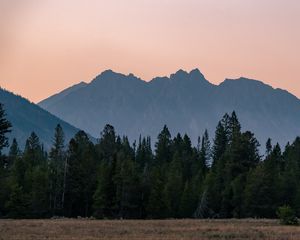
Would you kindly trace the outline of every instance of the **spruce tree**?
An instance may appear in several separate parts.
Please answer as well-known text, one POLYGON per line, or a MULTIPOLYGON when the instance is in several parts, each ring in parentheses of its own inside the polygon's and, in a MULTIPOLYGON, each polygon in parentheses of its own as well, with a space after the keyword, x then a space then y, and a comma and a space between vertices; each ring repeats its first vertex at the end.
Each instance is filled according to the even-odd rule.
POLYGON ((53 141, 53 145, 49 153, 49 172, 50 202, 50 206, 52 215, 62 214, 64 196, 65 188, 64 190, 66 171, 66 157, 64 141, 64 133, 62 127, 58 124, 55 129, 55 132, 53 141))
POLYGON ((275 145, 275 146, 269 156, 254 169, 250 171, 245 189, 245 202, 244 206, 245 216, 273 218, 276 217, 276 210, 282 203, 280 199, 281 191, 281 172, 282 156, 281 151, 279 145, 275 145))
POLYGON ((200 161, 201 161, 203 166, 205 170, 206 171, 209 165, 210 167, 211 163, 211 149, 209 137, 208 132, 206 129, 202 138, 201 144, 200 155, 200 161))
POLYGON ((66 186, 65 201, 65 212, 67 216, 74 217, 81 216, 85 217, 90 215, 92 212, 92 202, 93 194, 95 190, 96 186, 96 167, 94 146, 89 139, 86 133, 80 130, 69 143, 67 162, 68 163, 67 168, 66 186))
POLYGON ((8 139, 6 135, 11 132, 11 128, 12 126, 10 122, 6 119, 6 115, 3 104, 1 102, 0 104, 0 155, 3 148, 8 146, 8 139))
POLYGON ((161 171, 158 166, 157 166, 152 169, 151 175, 151 179, 150 192, 148 203, 146 209, 148 218, 152 218, 156 219, 163 218, 166 216, 166 207, 165 202, 163 197, 164 183, 164 182, 161 171))
POLYGON ((179 153, 175 154, 171 163, 170 164, 169 170, 167 176, 163 194, 164 194, 164 199, 167 212, 167 216, 172 217, 178 218, 180 216, 179 213, 181 196, 183 189, 183 184, 182 167, 182 163, 178 154, 179 153))
POLYGON ((269 137, 266 143, 266 154, 267 156, 271 153, 272 149, 272 143, 270 138, 269 137))
POLYGON ((155 145, 156 149, 155 150, 155 162, 156 164, 160 164, 168 162, 170 162, 172 158, 171 153, 171 135, 166 125, 162 128, 164 129, 159 133, 157 142, 155 145))

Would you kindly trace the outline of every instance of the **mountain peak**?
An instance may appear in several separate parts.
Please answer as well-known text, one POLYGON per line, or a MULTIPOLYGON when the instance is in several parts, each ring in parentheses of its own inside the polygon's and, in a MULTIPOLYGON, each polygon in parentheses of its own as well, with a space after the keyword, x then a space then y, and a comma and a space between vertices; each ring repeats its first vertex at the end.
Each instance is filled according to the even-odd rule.
POLYGON ((118 73, 110 69, 106 70, 102 72, 91 81, 91 84, 94 84, 99 82, 106 81, 115 80, 123 77, 127 77, 124 74, 118 73))
POLYGON ((191 70, 189 74, 191 77, 191 78, 200 79, 205 79, 205 78, 204 76, 198 68, 194 68, 196 69, 191 70))
POLYGON ((120 73, 118 73, 110 69, 104 71, 98 76, 102 77, 106 77, 104 78, 109 77, 124 76, 126 76, 120 73))
POLYGON ((197 68, 190 71, 179 70, 168 77, 155 78, 149 82, 143 82, 131 74, 120 74, 108 69, 98 76, 97 83, 78 90, 67 96, 56 95, 55 99, 46 100, 45 109, 77 127, 82 129, 94 136, 98 136, 99 132, 104 125, 109 123, 116 127, 121 134, 128 133, 130 139, 137 139, 140 133, 155 138, 157 133, 166 122, 175 132, 189 133, 194 142, 207 128, 212 134, 219 119, 227 112, 236 111, 243 125, 248 129, 257 134, 257 139, 264 143, 269 136, 275 141, 283 143, 293 138, 299 130, 300 114, 300 101, 285 92, 279 91, 261 82, 243 77, 236 79, 228 79, 219 85, 210 84, 197 68))
POLYGON ((179 70, 175 73, 170 75, 170 79, 173 80, 183 80, 202 81, 208 82, 198 68, 196 68, 188 72, 181 69, 179 70))
POLYGON ((181 69, 180 68, 177 72, 170 75, 170 79, 176 79, 174 80, 179 79, 184 79, 188 77, 188 72, 185 71, 181 69))

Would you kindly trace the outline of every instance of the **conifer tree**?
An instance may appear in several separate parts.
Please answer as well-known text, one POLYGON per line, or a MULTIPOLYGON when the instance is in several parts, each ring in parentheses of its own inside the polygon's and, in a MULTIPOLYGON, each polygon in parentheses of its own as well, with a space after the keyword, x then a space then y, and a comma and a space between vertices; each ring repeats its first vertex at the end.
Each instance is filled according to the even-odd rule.
POLYGON ((98 173, 98 177, 97 186, 95 191, 93 195, 93 216, 97 217, 98 218, 111 218, 113 215, 113 203, 115 194, 115 190, 112 179, 112 166, 104 162, 102 162, 99 169, 98 173))
POLYGON ((211 165, 211 161, 210 163, 211 157, 211 149, 209 137, 208 132, 206 129, 202 138, 201 144, 200 155, 200 161, 201 161, 203 166, 206 171, 207 169, 207 167, 211 165))
POLYGON ((266 143, 266 154, 267 156, 271 153, 272 149, 272 143, 270 138, 269 137, 266 143))
POLYGON ((245 216, 263 217, 270 218, 275 217, 277 208, 281 205, 280 197, 281 193, 281 172, 282 156, 281 151, 279 145, 275 145, 275 146, 269 156, 261 163, 254 169, 251 170, 247 180, 247 184, 245 190, 245 216))
POLYGON ((166 162, 170 162, 172 158, 171 153, 171 135, 166 125, 163 128, 163 129, 158 136, 158 140, 156 144, 155 145, 156 149, 155 150, 155 163, 157 164, 161 164, 166 162))
POLYGON ((53 215, 62 213, 64 197, 64 191, 65 193, 64 186, 65 176, 66 166, 65 168, 66 162, 66 157, 64 141, 64 133, 62 127, 58 124, 55 129, 55 132, 53 141, 53 145, 49 153, 49 172, 50 202, 50 208, 53 215))
POLYGON ((173 158, 172 162, 170 164, 169 170, 167 175, 166 182, 164 188, 164 199, 167 212, 167 215, 173 217, 179 217, 179 213, 181 196, 183 188, 182 164, 182 163, 178 154, 179 153, 176 153, 173 158))
POLYGON ((157 166, 152 169, 151 175, 151 179, 150 192, 148 203, 146 208, 147 212, 147 217, 156 219, 159 218, 164 218, 166 215, 166 209, 165 202, 163 198, 164 182, 162 177, 161 170, 157 166))
POLYGON ((0 155, 3 148, 8 146, 8 139, 6 135, 7 133, 11 132, 11 128, 12 126, 10 122, 6 119, 6 115, 3 104, 1 102, 0 105, 0 155))
POLYGON ((85 132, 79 131, 69 143, 67 164, 68 162, 67 170, 66 189, 65 204, 65 208, 67 216, 73 217, 82 216, 89 216, 92 211, 92 202, 93 194, 95 190, 96 186, 96 169, 95 154, 94 147, 90 140, 85 132))
POLYGON ((17 140, 14 138, 11 145, 9 152, 9 157, 16 157, 20 155, 21 153, 20 149, 19 148, 17 140))

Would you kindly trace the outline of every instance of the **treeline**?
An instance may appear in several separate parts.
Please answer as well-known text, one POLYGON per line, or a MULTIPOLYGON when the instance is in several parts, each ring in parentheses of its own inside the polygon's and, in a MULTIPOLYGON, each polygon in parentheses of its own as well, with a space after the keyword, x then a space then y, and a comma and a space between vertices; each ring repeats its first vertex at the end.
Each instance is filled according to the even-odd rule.
MULTIPOLYGON (((207 132, 199 139, 196 147, 192 146, 190 137, 178 134, 173 139, 166 125, 159 134, 153 151, 150 137, 140 138, 137 142, 131 145, 126 137, 117 136, 113 127, 107 124, 102 132, 97 144, 92 143, 85 132, 80 131, 65 146, 63 129, 58 125, 55 130, 52 149, 48 153, 44 150, 37 135, 33 132, 28 139, 24 150, 20 151, 16 139, 12 142, 8 155, 1 155, 0 178, 0 216, 4 218, 46 218, 54 216, 76 217, 117 218, 227 218, 262 217, 271 218, 276 217, 276 210, 283 205, 290 205, 300 216, 300 137, 291 144, 287 144, 283 152, 277 143, 273 147, 270 138, 266 144, 266 153, 261 157, 258 150, 259 144, 251 131, 243 132, 235 112, 230 115, 225 114, 217 126, 212 144, 207 132)), ((2 105, 0 105, 0 151, 8 145, 6 135, 10 130, 11 124, 6 120, 2 105)))

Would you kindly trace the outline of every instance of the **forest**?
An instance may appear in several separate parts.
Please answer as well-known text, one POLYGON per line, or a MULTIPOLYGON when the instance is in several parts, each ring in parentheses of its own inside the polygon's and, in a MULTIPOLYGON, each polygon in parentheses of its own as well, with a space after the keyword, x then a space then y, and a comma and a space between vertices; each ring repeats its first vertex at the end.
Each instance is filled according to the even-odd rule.
POLYGON ((168 126, 164 126, 153 145, 150 138, 142 136, 135 142, 131 144, 126 136, 118 136, 113 126, 107 124, 102 131, 96 144, 92 143, 85 132, 80 131, 66 144, 63 130, 59 124, 53 131, 53 146, 49 151, 45 151, 37 135, 33 131, 28 138, 24 149, 20 149, 15 138, 9 146, 7 136, 13 128, 6 118, 4 106, 0 103, 0 218, 11 218, 91 217, 102 219, 154 219, 177 218, 275 218, 277 209, 281 206, 288 205, 300 216, 300 138, 298 137, 291 143, 287 143, 284 149, 269 139, 262 148, 251 131, 241 131, 241 125, 235 112, 224 115, 217 125, 214 136, 210 138, 206 130, 198 140, 198 144, 193 146, 189 136, 178 134, 172 138, 168 126), (4 148, 10 149, 4 155, 4 148))

